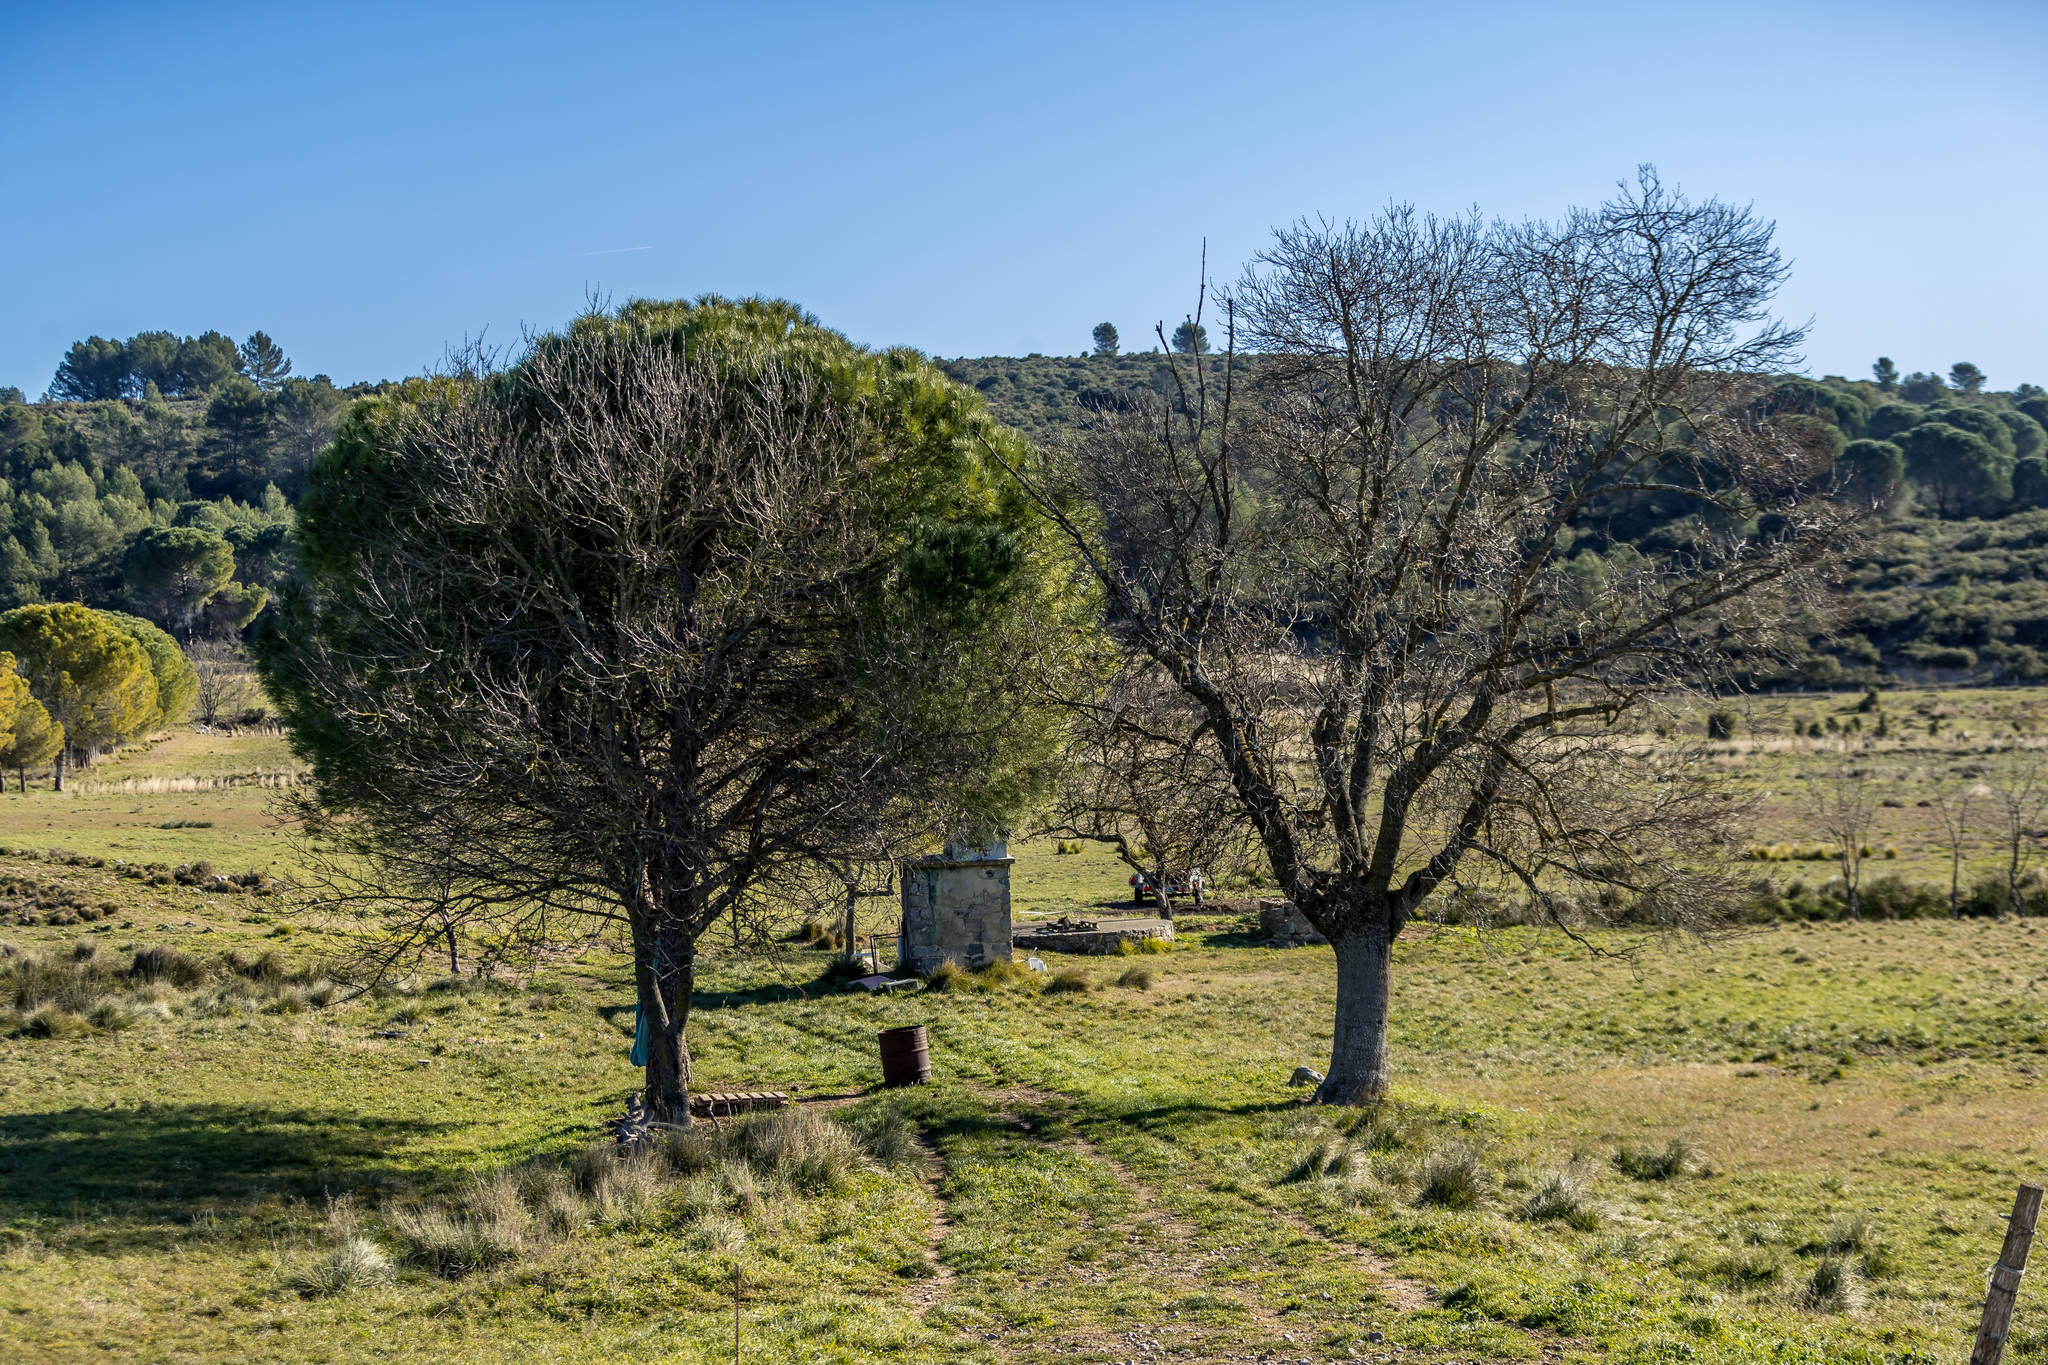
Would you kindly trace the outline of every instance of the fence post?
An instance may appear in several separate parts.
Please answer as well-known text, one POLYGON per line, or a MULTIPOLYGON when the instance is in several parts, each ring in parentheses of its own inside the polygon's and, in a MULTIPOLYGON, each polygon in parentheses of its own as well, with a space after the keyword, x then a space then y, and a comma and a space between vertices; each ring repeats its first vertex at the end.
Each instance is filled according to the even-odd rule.
POLYGON ((2010 1329, 2018 1289, 2034 1235, 2043 1197, 2043 1187, 2023 1183, 2019 1189, 1998 1262, 1993 1269, 1970 1365, 2000 1365, 2010 1329))

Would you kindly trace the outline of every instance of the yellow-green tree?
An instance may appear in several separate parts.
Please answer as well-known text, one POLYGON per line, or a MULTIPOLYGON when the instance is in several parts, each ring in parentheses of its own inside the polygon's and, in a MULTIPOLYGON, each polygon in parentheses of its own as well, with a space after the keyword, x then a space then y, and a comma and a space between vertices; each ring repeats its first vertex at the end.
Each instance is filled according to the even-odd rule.
POLYGON ((0 659, 5 661, 4 670, 0 670, 0 713, 9 716, 5 741, 0 743, 0 785, 4 785, 4 772, 9 769, 16 771, 19 789, 26 792, 25 774, 28 767, 39 767, 52 761, 63 748, 64 731, 42 704, 34 698, 26 681, 15 670, 13 655, 0 654, 0 659))
POLYGON ((101 610, 100 614, 141 646, 148 657, 157 687, 158 725, 175 725, 189 719, 198 690, 198 677, 194 665, 172 636, 149 621, 123 612, 101 610))
POLYGON ((33 695, 63 729, 64 743, 56 755, 55 785, 60 791, 67 757, 86 764, 108 747, 149 730, 160 721, 157 680, 145 649, 103 614, 77 603, 27 605, 0 615, 0 650, 12 651, 33 695))

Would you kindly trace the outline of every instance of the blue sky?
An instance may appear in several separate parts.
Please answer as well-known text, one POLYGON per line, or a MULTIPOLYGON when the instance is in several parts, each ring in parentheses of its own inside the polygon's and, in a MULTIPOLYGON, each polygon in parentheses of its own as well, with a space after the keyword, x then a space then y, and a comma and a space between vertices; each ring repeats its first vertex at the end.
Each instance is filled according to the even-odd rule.
POLYGON ((2048 3, 1229 5, 136 5, 1 0, 0 379, 40 394, 68 342, 91 333, 268 329, 298 366, 342 381, 419 373, 468 334, 504 340, 569 319, 592 288, 616 298, 755 292, 791 297, 863 343, 913 345, 938 355, 1081 351, 1095 322, 1113 320, 1130 344, 1191 306, 1203 238, 1214 275, 1231 276, 1275 224, 1306 214, 1362 216, 1392 199, 1522 217, 1595 201, 1644 160, 1693 194, 1754 202, 1796 264, 1782 311, 1813 320, 1811 372, 1862 375, 1880 352, 1912 371, 1974 360, 1999 388, 2048 377, 2048 3))

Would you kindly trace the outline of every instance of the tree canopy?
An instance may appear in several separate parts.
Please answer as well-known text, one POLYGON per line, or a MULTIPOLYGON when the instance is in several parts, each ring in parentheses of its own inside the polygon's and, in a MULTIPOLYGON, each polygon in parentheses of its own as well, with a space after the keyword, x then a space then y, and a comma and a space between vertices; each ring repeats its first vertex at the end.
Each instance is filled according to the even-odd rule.
POLYGON ((159 722, 159 684, 146 649, 106 614, 75 603, 19 607, 0 615, 0 648, 13 654, 33 693, 63 730, 68 750, 87 761, 110 746, 147 731, 159 722))
POLYGON ((646 1083, 653 1112, 683 1120, 689 1062, 683 1036, 697 938, 712 921, 827 859, 873 857, 878 831, 927 836, 999 825, 1033 790, 1044 746, 1009 678, 1015 660, 1043 647, 1064 589, 1044 568, 1051 544, 1016 488, 993 474, 977 435, 1026 460, 1029 452, 989 421, 978 400, 911 352, 865 352, 784 302, 639 302, 544 338, 502 373, 480 365, 359 404, 315 469, 300 515, 301 557, 313 591, 288 595, 259 654, 262 673, 314 775, 307 818, 365 861, 388 894, 447 907, 509 935, 530 915, 581 914, 624 926, 634 945, 639 1002, 652 1034, 646 1083), (951 816, 919 829, 922 811, 951 816))

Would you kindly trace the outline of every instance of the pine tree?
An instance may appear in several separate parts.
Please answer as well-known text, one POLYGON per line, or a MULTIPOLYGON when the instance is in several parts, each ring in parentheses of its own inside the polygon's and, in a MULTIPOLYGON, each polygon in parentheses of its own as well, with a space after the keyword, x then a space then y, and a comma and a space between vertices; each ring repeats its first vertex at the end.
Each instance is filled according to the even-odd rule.
POLYGON ((257 330, 243 344, 240 353, 246 373, 264 391, 275 391, 292 372, 292 366, 282 350, 265 332, 257 330))

